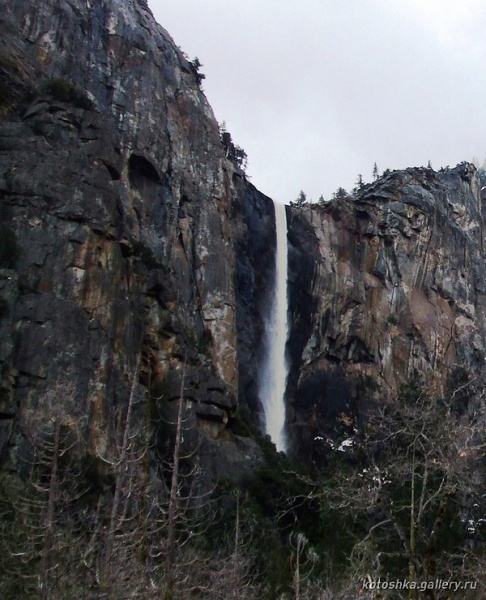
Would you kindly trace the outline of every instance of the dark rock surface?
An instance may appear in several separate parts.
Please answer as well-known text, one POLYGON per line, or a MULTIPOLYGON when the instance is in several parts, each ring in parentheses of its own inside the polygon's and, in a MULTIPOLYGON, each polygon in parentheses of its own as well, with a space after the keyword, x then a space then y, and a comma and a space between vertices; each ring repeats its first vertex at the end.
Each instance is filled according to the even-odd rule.
POLYGON ((45 0, 33 7, 26 1, 0 2, 0 79, 1 83, 0 182, 2 236, 12 241, 0 266, 1 324, 0 453, 5 457, 14 422, 26 407, 36 406, 44 391, 56 385, 74 385, 72 411, 80 417, 88 413, 87 451, 96 453, 110 445, 114 434, 112 412, 127 401, 137 355, 143 354, 139 386, 146 396, 168 404, 178 397, 183 361, 188 362, 187 395, 209 444, 219 442, 211 454, 213 462, 227 451, 220 446, 232 442, 226 423, 235 409, 238 391, 236 327, 234 219, 232 205, 239 193, 246 194, 241 172, 225 157, 216 120, 197 82, 197 73, 163 28, 156 24, 144 1, 109 0, 91 3, 70 0, 45 0), (232 180, 240 180, 240 193, 232 180))
MULTIPOLYGON (((261 409, 257 386, 262 360, 263 329, 274 279, 275 240, 273 202, 248 183, 239 165, 228 159, 214 115, 199 85, 197 72, 162 27, 156 24, 144 0, 42 0, 34 6, 26 0, 0 0, 0 451, 1 462, 15 468, 25 411, 41 407, 46 390, 70 388, 64 403, 73 418, 85 422, 85 452, 103 455, 116 436, 116 416, 128 401, 138 355, 142 357, 136 392, 152 413, 174 415, 185 361, 186 418, 192 430, 187 443, 198 450, 209 478, 244 476, 258 465, 262 455, 254 441, 233 435, 230 428, 239 404, 249 407, 255 423, 261 409)), ((351 437, 373 405, 395 392, 415 369, 432 374, 432 385, 439 393, 458 364, 482 383, 485 363, 485 275, 481 183, 475 168, 465 163, 438 173, 428 169, 409 169, 388 174, 356 195, 319 207, 288 208, 290 338, 287 349, 291 362, 288 387, 288 422, 293 453, 303 459, 324 459, 332 441, 351 437)), ((171 435, 159 429, 154 434, 158 447, 165 447, 171 435)))
POLYGON ((351 438, 374 402, 383 402, 411 377, 414 370, 428 375, 434 392, 444 394, 454 369, 463 367, 480 386, 485 383, 485 284, 483 220, 480 177, 472 165, 465 163, 436 173, 432 169, 416 168, 393 172, 366 186, 357 196, 332 202, 326 207, 292 208, 292 252, 290 257, 293 330, 290 341, 292 362, 289 416, 291 436, 298 453, 305 457, 327 450, 330 439, 351 438))
POLYGON ((258 382, 264 349, 264 324, 267 316, 275 281, 275 249, 276 244, 275 223, 275 215, 273 201, 259 192, 252 185, 245 185, 242 191, 241 200, 234 204, 237 212, 236 240, 237 258, 236 269, 237 319, 239 386, 239 402, 250 408, 253 414, 260 414, 262 409, 258 395, 258 382))

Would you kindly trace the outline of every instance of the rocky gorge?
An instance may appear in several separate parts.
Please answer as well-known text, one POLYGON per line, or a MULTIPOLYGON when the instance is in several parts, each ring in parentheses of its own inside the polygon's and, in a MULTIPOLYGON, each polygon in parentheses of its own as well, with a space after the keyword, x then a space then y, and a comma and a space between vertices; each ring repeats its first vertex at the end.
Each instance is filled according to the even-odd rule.
MULTIPOLYGON (((266 456, 253 434, 262 420, 257 384, 262 357, 265 316, 274 277, 275 230, 273 202, 252 185, 231 153, 201 88, 198 70, 154 20, 145 0, 40 0, 34 9, 26 0, 0 1, 0 470, 21 475, 35 435, 32 413, 52 420, 50 394, 55 390, 67 429, 74 435, 77 456, 86 458, 109 480, 104 463, 115 463, 130 398, 137 397, 133 419, 161 452, 172 444, 178 399, 184 396, 185 450, 196 454, 208 488, 214 480, 242 481, 261 468, 266 456)), ((335 445, 354 438, 372 410, 396 394, 416 370, 427 374, 430 393, 445 394, 458 374, 482 390, 485 375, 486 285, 482 175, 469 162, 437 171, 423 167, 390 172, 344 197, 319 205, 287 206, 288 236, 289 374, 286 398, 289 456, 298 463, 325 466, 335 445)), ((155 452, 150 458, 151 477, 160 479, 155 452)), ((475 411, 475 398, 468 397, 461 414, 475 411)))

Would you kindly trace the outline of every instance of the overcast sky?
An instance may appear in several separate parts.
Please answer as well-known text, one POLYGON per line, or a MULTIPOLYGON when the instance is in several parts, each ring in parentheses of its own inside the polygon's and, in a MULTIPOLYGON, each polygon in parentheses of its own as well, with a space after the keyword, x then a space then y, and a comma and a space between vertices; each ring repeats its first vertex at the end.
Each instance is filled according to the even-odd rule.
POLYGON ((486 2, 480 0, 375 0, 147 0, 157 20, 191 58, 197 56, 203 64, 203 88, 219 122, 224 121, 235 142, 248 153, 250 180, 263 192, 284 203, 294 200, 302 188, 310 199, 329 198, 338 187, 353 188, 358 174, 370 182, 375 160, 380 170, 426 165, 429 160, 436 169, 478 156, 481 162, 486 158, 486 2))

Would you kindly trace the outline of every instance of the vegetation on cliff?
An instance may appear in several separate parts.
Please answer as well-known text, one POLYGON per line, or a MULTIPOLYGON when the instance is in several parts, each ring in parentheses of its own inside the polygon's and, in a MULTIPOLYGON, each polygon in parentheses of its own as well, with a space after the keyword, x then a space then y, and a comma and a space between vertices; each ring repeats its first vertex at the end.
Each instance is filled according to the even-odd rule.
MULTIPOLYGON (((352 444, 336 450, 325 468, 314 465, 294 466, 249 424, 244 427, 259 439, 265 460, 260 468, 240 483, 220 480, 208 489, 201 478, 197 446, 188 449, 183 440, 187 412, 183 386, 177 405, 174 442, 162 457, 150 442, 150 430, 141 431, 135 417, 138 403, 136 373, 126 413, 116 415, 119 430, 115 454, 81 458, 78 451, 85 423, 67 414, 63 401, 70 387, 59 387, 43 399, 44 410, 26 413, 24 422, 30 433, 23 448, 21 477, 3 471, 0 481, 1 572, 0 588, 3 598, 37 598, 59 600, 77 595, 81 598, 225 598, 310 599, 368 597, 362 588, 367 579, 423 581, 448 580, 471 582, 472 589, 460 598, 475 598, 486 589, 484 574, 484 524, 480 468, 484 447, 483 429, 476 415, 467 415, 468 401, 479 392, 465 373, 456 373, 446 398, 430 397, 418 375, 402 389, 398 397, 371 415, 352 444), (163 476, 154 480, 154 468, 163 476)), ((399 597, 420 598, 416 593, 399 597)), ((396 592, 381 597, 396 598, 396 592)))

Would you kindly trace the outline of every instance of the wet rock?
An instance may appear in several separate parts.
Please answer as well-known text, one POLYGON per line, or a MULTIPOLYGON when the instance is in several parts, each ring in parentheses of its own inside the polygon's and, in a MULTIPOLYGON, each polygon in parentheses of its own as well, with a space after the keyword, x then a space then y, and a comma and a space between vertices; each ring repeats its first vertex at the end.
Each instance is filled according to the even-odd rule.
MULTIPOLYGON (((9 387, 5 411, 35 403, 45 390, 69 381, 88 416, 87 445, 108 448, 114 433, 113 411, 127 402, 137 354, 142 353, 140 383, 148 398, 151 385, 162 386, 172 373, 180 374, 185 360, 199 373, 188 393, 211 420, 218 414, 222 423, 235 407, 238 386, 232 206, 236 194, 233 182, 234 165, 226 159, 220 140, 218 125, 187 60, 166 31, 155 22, 145 2, 113 0, 102 3, 44 1, 36 12, 21 0, 2 2, 0 28, 0 181, 1 219, 14 234, 19 251, 15 266, 13 287, 0 286, 9 314, 1 323, 0 360, 2 372, 19 371, 18 388, 9 387)), ((4 450, 8 444, 6 433, 0 441, 4 450)))
POLYGON ((323 412, 322 406, 336 401, 339 395, 328 387, 329 378, 346 382, 345 388, 348 435, 375 402, 382 402, 408 380, 414 369, 430 375, 433 392, 442 393, 455 367, 461 365, 480 381, 484 379, 485 321, 483 226, 479 176, 472 165, 462 164, 455 168, 436 173, 429 169, 410 169, 394 172, 368 186, 356 197, 333 202, 330 206, 292 209, 291 288, 292 331, 290 341, 291 364, 288 416, 293 439, 298 439, 296 452, 307 457, 326 437, 339 431, 340 416, 323 412), (302 423, 313 423, 317 443, 309 436, 304 440, 301 433, 302 423), (311 381, 324 381, 312 390, 313 402, 303 402, 311 381))

